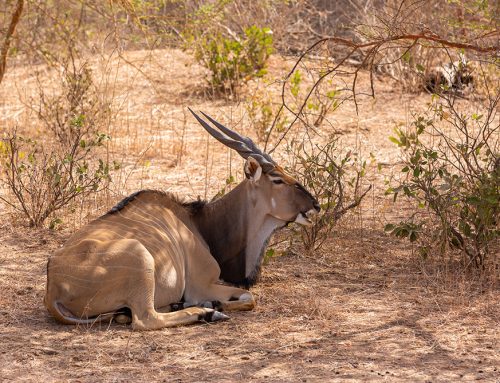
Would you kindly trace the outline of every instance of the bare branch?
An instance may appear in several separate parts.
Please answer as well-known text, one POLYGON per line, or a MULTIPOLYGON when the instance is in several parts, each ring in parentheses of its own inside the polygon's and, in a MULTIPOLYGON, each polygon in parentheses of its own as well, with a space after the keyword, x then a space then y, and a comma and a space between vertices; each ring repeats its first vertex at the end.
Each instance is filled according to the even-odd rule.
MULTIPOLYGON (((339 37, 326 37, 315 42, 299 57, 290 71, 284 78, 281 93, 282 102, 268 131, 265 141, 264 150, 271 153, 277 148, 295 124, 299 121, 303 122, 301 115, 315 89, 319 86, 323 80, 334 73, 339 71, 341 66, 348 62, 355 53, 364 51, 364 57, 362 61, 351 74, 354 75, 350 91, 357 110, 358 106, 357 96, 359 92, 356 88, 359 71, 366 65, 370 73, 370 96, 374 98, 373 71, 375 56, 389 45, 397 42, 406 46, 405 53, 415 46, 425 44, 426 49, 445 48, 454 48, 484 54, 493 54, 500 51, 500 44, 492 45, 485 45, 455 41, 451 41, 429 31, 424 30, 419 33, 403 33, 392 36, 380 37, 367 42, 359 42, 339 37), (334 67, 327 70, 320 74, 303 100, 297 111, 293 111, 287 104, 285 97, 286 86, 289 79, 303 61, 318 47, 328 43, 334 43, 340 46, 351 48, 349 52, 336 63, 334 67), (284 110, 288 111, 295 116, 277 140, 273 148, 267 150, 270 138, 284 110)), ((500 30, 495 30, 487 33, 488 39, 499 41, 500 37, 500 30)))
POLYGON ((6 33, 5 39, 0 51, 0 85, 2 81, 5 73, 7 56, 11 41, 11 39, 15 31, 17 24, 18 24, 22 14, 24 4, 24 0, 18 0, 16 7, 12 16, 11 21, 6 33))

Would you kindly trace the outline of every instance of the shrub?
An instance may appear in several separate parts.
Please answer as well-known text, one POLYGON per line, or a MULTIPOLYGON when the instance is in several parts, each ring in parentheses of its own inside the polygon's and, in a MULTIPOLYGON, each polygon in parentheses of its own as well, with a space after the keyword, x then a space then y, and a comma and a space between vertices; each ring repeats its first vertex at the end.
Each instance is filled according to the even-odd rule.
POLYGON ((333 139, 323 145, 305 145, 303 141, 299 143, 293 139, 287 150, 294 160, 293 166, 293 172, 301 183, 317 198, 322 210, 317 217, 313 226, 300 228, 300 233, 305 249, 309 251, 318 250, 329 236, 341 218, 349 211, 358 206, 371 188, 370 186, 363 190, 362 180, 365 175, 366 161, 362 161, 351 151, 342 153, 339 149, 338 140, 333 139))
POLYGON ((272 31, 268 28, 261 28, 254 26, 244 29, 244 38, 239 38, 233 34, 231 37, 225 37, 221 32, 217 32, 204 35, 198 42, 195 48, 195 57, 200 62, 210 71, 210 77, 208 81, 214 90, 223 92, 228 91, 232 94, 236 92, 237 88, 242 82, 255 77, 261 77, 266 73, 265 66, 267 60, 272 51, 272 31))
POLYGON ((418 243, 421 254, 427 258, 436 247, 442 255, 449 249, 456 249, 465 255, 464 262, 466 266, 472 264, 478 267, 484 267, 488 257, 498 251, 500 199, 500 149, 498 137, 499 126, 495 111, 498 106, 500 95, 497 89, 497 95, 489 99, 489 103, 483 112, 468 112, 448 96, 434 96, 427 112, 421 115, 416 115, 411 125, 406 130, 396 129, 396 135, 390 139, 401 148, 403 165, 401 169, 402 178, 387 190, 387 194, 392 194, 395 201, 401 193, 418 207, 410 218, 397 224, 392 223, 385 226, 385 230, 397 236, 418 243))
MULTIPOLYGON (((11 193, 11 197, 0 197, 1 200, 25 215, 31 226, 40 226, 54 213, 79 196, 85 196, 98 191, 105 187, 110 180, 110 163, 100 150, 110 138, 104 131, 110 119, 110 106, 100 98, 98 90, 94 85, 90 69, 86 64, 76 65, 74 60, 65 62, 61 80, 61 94, 49 98, 42 87, 40 91, 40 103, 38 111, 46 135, 43 142, 30 138, 22 137, 15 130, 6 135, 0 143, 0 160, 2 164, 1 180, 11 193)), ((60 220, 56 218, 51 223, 51 227, 60 220)), ((119 165, 114 163, 115 169, 119 165)))

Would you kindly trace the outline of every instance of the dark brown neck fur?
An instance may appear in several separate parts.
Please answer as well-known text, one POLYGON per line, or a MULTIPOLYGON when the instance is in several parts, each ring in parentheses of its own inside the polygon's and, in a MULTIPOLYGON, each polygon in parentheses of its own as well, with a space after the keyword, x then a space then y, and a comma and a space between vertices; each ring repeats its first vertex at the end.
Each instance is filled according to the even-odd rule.
POLYGON ((229 193, 219 199, 205 205, 197 213, 193 218, 198 229, 210 248, 211 253, 218 263, 221 269, 221 278, 226 282, 238 285, 249 285, 245 278, 245 258, 247 227, 247 217, 239 201, 239 193, 243 192, 244 184, 242 183, 229 193), (229 205, 234 208, 228 209, 229 205))

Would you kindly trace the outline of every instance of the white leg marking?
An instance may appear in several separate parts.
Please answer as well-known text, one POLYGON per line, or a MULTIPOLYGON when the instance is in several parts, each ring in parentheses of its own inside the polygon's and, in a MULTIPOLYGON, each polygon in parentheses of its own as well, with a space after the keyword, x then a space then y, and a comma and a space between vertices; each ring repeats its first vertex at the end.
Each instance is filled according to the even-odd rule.
POLYGON ((252 294, 248 293, 245 293, 243 294, 239 297, 240 302, 241 301, 248 301, 252 299, 252 294))

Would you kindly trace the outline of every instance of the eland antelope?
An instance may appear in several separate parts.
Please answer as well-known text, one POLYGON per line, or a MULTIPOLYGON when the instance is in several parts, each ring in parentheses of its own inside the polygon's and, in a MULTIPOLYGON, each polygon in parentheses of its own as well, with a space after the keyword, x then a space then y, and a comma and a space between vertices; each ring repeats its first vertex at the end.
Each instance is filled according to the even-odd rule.
POLYGON ((200 320, 215 321, 228 318, 219 311, 252 310, 256 304, 253 295, 247 290, 236 286, 248 287, 256 283, 267 241, 273 232, 291 222, 310 226, 312 216, 320 210, 317 200, 298 182, 249 139, 227 128, 203 113, 215 128, 190 110, 203 127, 220 142, 238 152, 246 161, 244 167, 245 179, 229 193, 209 203, 201 201, 186 203, 169 194, 158 191, 145 190, 137 192, 126 198, 104 215, 88 224, 72 235, 64 246, 53 254, 47 265, 47 288, 44 302, 49 312, 60 322, 68 324, 86 324, 113 319, 122 323, 131 322, 134 329, 156 329, 192 323, 200 320))

